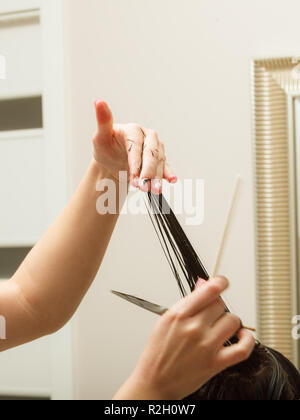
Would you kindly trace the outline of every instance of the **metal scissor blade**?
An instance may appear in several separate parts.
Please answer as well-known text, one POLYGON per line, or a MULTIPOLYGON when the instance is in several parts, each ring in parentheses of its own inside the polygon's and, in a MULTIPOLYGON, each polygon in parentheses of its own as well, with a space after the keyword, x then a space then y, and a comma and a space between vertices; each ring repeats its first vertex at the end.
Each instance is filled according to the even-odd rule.
POLYGON ((168 311, 168 308, 152 303, 134 296, 122 293, 115 291, 111 291, 113 294, 125 300, 142 308, 153 313, 161 316, 168 311))

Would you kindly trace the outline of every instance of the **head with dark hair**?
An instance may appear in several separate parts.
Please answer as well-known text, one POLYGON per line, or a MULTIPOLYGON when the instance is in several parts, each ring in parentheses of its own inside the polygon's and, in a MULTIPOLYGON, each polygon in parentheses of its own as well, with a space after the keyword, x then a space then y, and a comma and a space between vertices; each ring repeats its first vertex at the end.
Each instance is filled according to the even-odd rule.
MULTIPOLYGON (((189 400, 300 400, 300 374, 290 361, 281 354, 274 350, 257 343, 253 353, 247 361, 226 370, 215 377, 194 394, 185 399, 189 400)), ((198 256, 169 205, 162 195, 157 197, 149 192, 149 215, 176 280, 182 296, 187 294, 184 282, 192 292, 199 278, 208 280, 209 276, 198 256)), ((239 339, 235 336, 223 345, 231 345, 239 339)))
POLYGON ((282 355, 274 350, 257 343, 254 351, 248 360, 238 365, 231 367, 215 377, 194 394, 186 398, 188 400, 300 400, 300 374, 290 361, 282 355))

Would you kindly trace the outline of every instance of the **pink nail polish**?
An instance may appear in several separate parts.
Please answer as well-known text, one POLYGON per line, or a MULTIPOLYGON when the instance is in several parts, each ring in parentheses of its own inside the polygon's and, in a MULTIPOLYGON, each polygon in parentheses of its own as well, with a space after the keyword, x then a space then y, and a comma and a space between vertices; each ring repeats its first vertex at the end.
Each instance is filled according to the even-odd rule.
POLYGON ((99 99, 95 100, 94 104, 97 106, 99 104, 105 101, 101 100, 103 99, 99 99))
POLYGON ((204 279, 199 279, 196 284, 196 288, 198 288, 202 286, 207 283, 204 279))
POLYGON ((155 191, 157 193, 161 193, 162 189, 162 182, 159 180, 154 180, 152 183, 152 187, 155 191))
POLYGON ((150 181, 148 181, 144 179, 143 179, 139 181, 139 186, 141 190, 141 191, 145 192, 149 192, 150 191, 150 187, 151 185, 150 181))
POLYGON ((98 122, 101 124, 106 124, 110 122, 112 118, 112 115, 110 110, 106 102, 102 100, 98 99, 95 103, 96 110, 98 122))
POLYGON ((174 175, 171 179, 170 177, 170 183, 172 184, 176 184, 178 180, 179 179, 175 176, 174 175))

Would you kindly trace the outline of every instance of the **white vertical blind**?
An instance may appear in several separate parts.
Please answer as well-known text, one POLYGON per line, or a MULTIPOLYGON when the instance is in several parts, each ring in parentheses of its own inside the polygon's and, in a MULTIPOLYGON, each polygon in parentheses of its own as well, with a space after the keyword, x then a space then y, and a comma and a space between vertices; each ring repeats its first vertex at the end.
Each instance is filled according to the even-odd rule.
POLYGON ((297 169, 297 188, 298 208, 298 236, 299 248, 298 246, 299 254, 299 265, 300 263, 300 98, 299 98, 295 100, 295 105, 296 127, 296 149, 297 157, 296 155, 297 169))
POLYGON ((293 78, 293 70, 294 66, 292 58, 258 60, 253 63, 253 103, 255 138, 256 231, 257 243, 257 262, 259 337, 264 344, 276 349, 284 354, 291 360, 297 362, 298 352, 291 336, 291 319, 296 310, 296 300, 294 294, 296 288, 295 267, 297 263, 294 257, 295 212, 290 197, 293 186, 290 172, 293 164, 290 160, 289 141, 288 95, 298 93, 300 89, 299 79, 293 78))

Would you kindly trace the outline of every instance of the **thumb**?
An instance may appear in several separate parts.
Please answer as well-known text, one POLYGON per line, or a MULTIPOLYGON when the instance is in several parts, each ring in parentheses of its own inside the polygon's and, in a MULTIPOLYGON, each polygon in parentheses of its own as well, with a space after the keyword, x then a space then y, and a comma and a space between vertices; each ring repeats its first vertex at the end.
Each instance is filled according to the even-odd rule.
POLYGON ((95 103, 96 117, 97 118, 99 139, 101 141, 107 141, 111 140, 113 133, 113 116, 111 111, 109 107, 105 102, 101 100, 97 100, 95 103))

